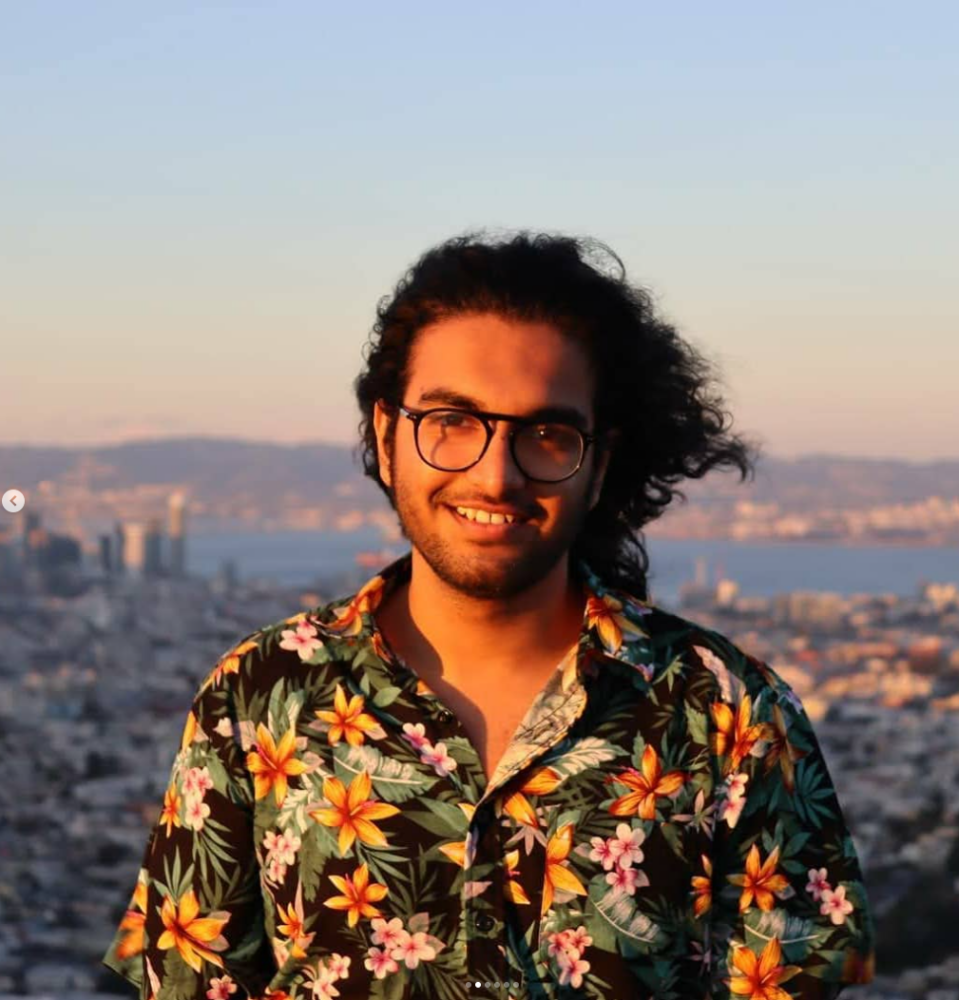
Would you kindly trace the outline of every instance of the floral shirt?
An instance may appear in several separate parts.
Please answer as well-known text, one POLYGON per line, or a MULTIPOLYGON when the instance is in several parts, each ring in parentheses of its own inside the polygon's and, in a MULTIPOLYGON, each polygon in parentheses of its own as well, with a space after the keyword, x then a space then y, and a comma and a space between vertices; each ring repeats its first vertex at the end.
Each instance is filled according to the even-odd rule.
POLYGON ((376 577, 351 598, 259 630, 223 656, 198 690, 131 902, 104 961, 156 1000, 271 998, 275 1000, 464 1000, 471 997, 504 1000, 609 1000, 750 997, 756 1000, 836 997, 844 983, 867 982, 873 974, 873 932, 857 857, 810 722, 795 695, 776 673, 717 633, 604 585, 581 565, 587 597, 580 639, 535 698, 489 780, 461 722, 388 647, 373 618, 379 602, 410 575, 408 555, 376 577))

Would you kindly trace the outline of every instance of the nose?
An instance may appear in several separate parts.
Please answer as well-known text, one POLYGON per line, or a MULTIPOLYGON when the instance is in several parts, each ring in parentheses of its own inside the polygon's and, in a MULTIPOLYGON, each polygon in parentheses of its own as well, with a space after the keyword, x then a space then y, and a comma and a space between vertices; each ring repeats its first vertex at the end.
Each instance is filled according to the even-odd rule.
POLYGON ((501 496, 513 490, 520 489, 526 485, 526 478, 513 459, 509 438, 511 425, 501 420, 496 426, 486 451, 480 461, 465 473, 473 484, 490 498, 501 496))

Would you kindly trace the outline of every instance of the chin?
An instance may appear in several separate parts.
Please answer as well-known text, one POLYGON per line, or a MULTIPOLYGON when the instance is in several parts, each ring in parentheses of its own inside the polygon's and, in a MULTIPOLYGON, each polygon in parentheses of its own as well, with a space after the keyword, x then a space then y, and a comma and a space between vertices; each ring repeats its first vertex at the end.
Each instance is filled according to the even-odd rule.
POLYGON ((545 554, 500 562, 497 566, 482 567, 475 565, 452 565, 444 559, 431 559, 429 553, 422 553, 436 575, 449 586, 465 596, 480 600, 506 600, 520 595, 546 578, 556 567, 565 552, 551 554, 549 559, 544 558, 545 554))

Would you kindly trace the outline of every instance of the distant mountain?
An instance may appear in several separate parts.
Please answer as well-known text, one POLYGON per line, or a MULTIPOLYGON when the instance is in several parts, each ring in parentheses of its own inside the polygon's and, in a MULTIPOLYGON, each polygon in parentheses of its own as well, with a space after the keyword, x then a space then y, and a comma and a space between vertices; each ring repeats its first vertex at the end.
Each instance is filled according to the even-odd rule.
POLYGON ((845 508, 916 502, 930 497, 959 498, 959 460, 917 462, 895 459, 850 458, 824 455, 809 455, 794 459, 763 457, 758 464, 755 480, 740 484, 737 472, 714 473, 697 482, 687 483, 689 500, 725 498, 751 501, 755 503, 777 503, 785 509, 820 508, 827 506, 845 508))
POLYGON ((189 483, 204 492, 208 489, 222 490, 282 482, 321 488, 359 475, 359 467, 349 447, 324 443, 289 445, 220 438, 191 437, 144 441, 94 448, 11 446, 0 445, 0 478, 23 489, 34 487, 42 480, 82 479, 106 487, 177 482, 189 483))

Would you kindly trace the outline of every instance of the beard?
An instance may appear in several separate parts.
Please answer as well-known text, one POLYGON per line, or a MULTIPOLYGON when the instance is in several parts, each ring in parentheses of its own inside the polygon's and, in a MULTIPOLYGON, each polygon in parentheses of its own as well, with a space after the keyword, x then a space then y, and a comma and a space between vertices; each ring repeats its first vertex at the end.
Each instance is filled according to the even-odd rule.
MULTIPOLYGON (((567 555, 582 529, 589 511, 588 503, 589 489, 584 490, 583 495, 554 525, 549 536, 533 538, 512 546, 497 544, 484 545, 463 539, 457 541, 450 538, 435 521, 452 515, 447 508, 448 501, 442 500, 442 493, 429 498, 405 488, 401 479, 396 481, 391 494, 403 533, 438 578, 464 596, 482 600, 504 600, 517 596, 546 578, 567 555)), ((529 500, 506 497, 499 501, 514 503, 522 509, 530 508, 529 500)))

